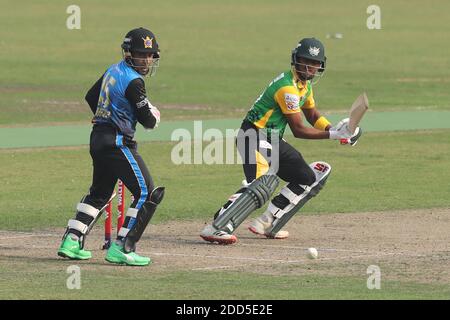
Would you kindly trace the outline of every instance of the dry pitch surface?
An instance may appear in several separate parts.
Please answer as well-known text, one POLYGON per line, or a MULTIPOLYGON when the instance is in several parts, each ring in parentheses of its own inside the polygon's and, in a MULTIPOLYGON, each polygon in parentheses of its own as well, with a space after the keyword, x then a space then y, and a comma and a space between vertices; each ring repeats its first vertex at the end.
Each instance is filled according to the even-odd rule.
MULTIPOLYGON (((154 263, 149 267, 153 273, 163 273, 173 271, 216 271, 227 270, 284 275, 318 274, 332 276, 359 276, 367 278, 366 271, 369 265, 379 265, 384 280, 411 281, 421 283, 450 284, 450 209, 425 209, 404 211, 297 216, 288 224, 290 235, 289 239, 279 240, 261 238, 247 231, 244 224, 236 233, 240 242, 226 246, 206 243, 198 235, 203 226, 203 221, 182 221, 150 226, 139 245, 139 253, 150 256, 154 263), (307 247, 316 247, 319 252, 319 259, 309 260, 306 256, 307 247)), ((32 269, 34 263, 54 263, 58 260, 63 261, 56 254, 63 229, 29 233, 0 231, 0 265, 28 265, 32 269)), ((88 262, 82 262, 84 271, 93 268, 112 268, 104 259, 105 252, 100 249, 102 244, 102 230, 98 225, 87 241, 86 248, 92 249, 94 258, 88 262)))

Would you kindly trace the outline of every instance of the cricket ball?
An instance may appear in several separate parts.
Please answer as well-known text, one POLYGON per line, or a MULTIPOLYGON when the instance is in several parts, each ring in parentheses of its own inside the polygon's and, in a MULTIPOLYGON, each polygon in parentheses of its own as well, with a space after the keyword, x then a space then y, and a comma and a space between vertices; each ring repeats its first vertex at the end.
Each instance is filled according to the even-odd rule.
POLYGON ((317 259, 318 255, 318 252, 316 248, 308 248, 307 251, 307 257, 310 259, 317 259))

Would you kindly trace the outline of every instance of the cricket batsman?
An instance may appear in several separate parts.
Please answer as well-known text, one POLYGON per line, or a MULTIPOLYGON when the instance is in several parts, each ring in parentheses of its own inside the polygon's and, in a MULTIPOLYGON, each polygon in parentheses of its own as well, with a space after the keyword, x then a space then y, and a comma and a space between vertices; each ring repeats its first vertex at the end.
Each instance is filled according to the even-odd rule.
POLYGON ((160 112, 147 98, 144 77, 154 75, 159 64, 160 50, 154 34, 145 28, 136 28, 127 33, 121 46, 124 60, 110 66, 86 94, 86 100, 94 114, 92 131, 90 138, 90 152, 93 162, 93 178, 89 193, 83 197, 77 205, 75 218, 69 220, 68 225, 58 252, 59 256, 71 259, 85 260, 91 258, 91 252, 84 249, 85 238, 106 207, 113 193, 116 183, 120 179, 133 195, 135 199, 126 213, 124 224, 120 229, 116 241, 112 243, 106 254, 106 260, 111 263, 138 266, 148 265, 152 259, 136 254, 136 245, 155 212, 164 195, 164 187, 155 187, 147 166, 137 150, 137 143, 133 139, 138 121, 146 129, 155 129, 160 121, 160 112))
POLYGON ((252 222, 248 228, 253 233, 273 239, 283 239, 289 237, 289 232, 282 229, 307 201, 322 189, 331 171, 331 167, 328 163, 321 161, 314 162, 308 165, 300 153, 282 138, 287 124, 295 137, 305 139, 331 139, 354 145, 362 133, 359 127, 352 133, 348 127, 349 118, 344 119, 334 126, 317 110, 314 97, 312 84, 322 76, 326 66, 326 58, 323 44, 315 38, 303 38, 291 53, 291 69, 281 74, 273 80, 255 102, 244 118, 236 140, 238 150, 242 159, 245 178, 243 185, 215 214, 212 224, 206 225, 200 235, 205 241, 223 244, 234 244, 238 239, 233 233, 244 220, 255 210, 261 207, 272 197, 281 179, 287 183, 278 194, 272 198, 266 211, 252 222), (303 116, 313 127, 303 125, 303 116))

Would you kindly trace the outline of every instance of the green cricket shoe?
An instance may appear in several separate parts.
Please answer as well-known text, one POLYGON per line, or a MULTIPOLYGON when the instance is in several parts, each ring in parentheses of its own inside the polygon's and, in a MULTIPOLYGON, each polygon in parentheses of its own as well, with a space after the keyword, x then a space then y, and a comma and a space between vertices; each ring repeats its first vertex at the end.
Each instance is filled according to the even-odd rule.
POLYGON ((123 246, 118 245, 117 243, 113 241, 106 254, 105 260, 112 263, 125 264, 131 266, 145 266, 153 262, 148 257, 142 257, 134 252, 127 253, 123 250, 123 246))
POLYGON ((59 256, 64 257, 71 259, 78 260, 86 260, 91 258, 92 256, 91 252, 89 251, 84 250, 80 248, 80 244, 78 240, 73 240, 68 234, 63 240, 59 249, 57 253, 59 256))

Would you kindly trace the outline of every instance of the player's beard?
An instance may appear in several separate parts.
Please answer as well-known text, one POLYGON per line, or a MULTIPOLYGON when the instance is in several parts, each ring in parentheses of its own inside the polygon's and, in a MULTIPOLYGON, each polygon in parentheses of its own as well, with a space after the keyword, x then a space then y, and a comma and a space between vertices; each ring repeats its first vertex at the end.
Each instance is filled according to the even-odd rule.
POLYGON ((149 74, 149 70, 150 70, 148 66, 147 67, 141 66, 137 67, 135 67, 135 70, 140 74, 144 76, 147 76, 149 74))
POLYGON ((297 68, 294 68, 294 70, 298 79, 301 81, 307 83, 305 82, 310 81, 312 85, 313 84, 317 84, 321 78, 323 74, 323 72, 316 71, 313 75, 309 74, 308 71, 305 70, 305 71, 298 70, 297 68))
POLYGON ((301 81, 306 81, 311 80, 316 76, 314 75, 308 75, 308 73, 307 72, 303 72, 296 70, 297 74, 297 75, 301 81))
POLYGON ((131 58, 132 63, 132 67, 136 70, 135 71, 144 76, 147 76, 149 72, 150 68, 148 63, 143 62, 141 61, 145 59, 134 58, 131 58))
POLYGON ((126 64, 132 68, 141 75, 145 77, 149 77, 153 76, 156 72, 156 70, 159 65, 159 57, 158 59, 154 59, 151 63, 142 63, 142 60, 146 60, 147 59, 137 58, 133 57, 131 53, 123 51, 122 52, 123 58, 126 64))
POLYGON ((157 68, 159 65, 159 59, 154 60, 150 63, 144 63, 141 65, 142 62, 138 64, 137 65, 135 61, 139 60, 143 60, 145 59, 136 58, 132 58, 133 62, 133 67, 137 72, 143 76, 149 77, 153 76, 156 72, 157 68))

